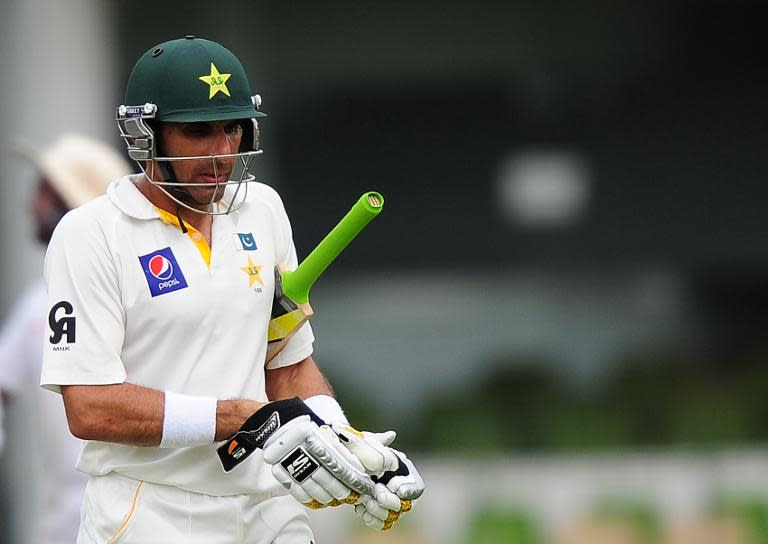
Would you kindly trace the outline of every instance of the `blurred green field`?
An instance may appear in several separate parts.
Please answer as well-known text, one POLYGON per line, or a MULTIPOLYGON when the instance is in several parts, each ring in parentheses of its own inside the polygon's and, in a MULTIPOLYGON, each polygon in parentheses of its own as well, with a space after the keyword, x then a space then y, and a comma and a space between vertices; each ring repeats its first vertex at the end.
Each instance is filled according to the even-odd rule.
MULTIPOLYGON (((624 358, 615 364, 616 371, 599 382, 586 385, 569 382, 551 370, 557 364, 534 358, 523 362, 519 358, 497 359, 492 370, 461 390, 445 390, 423 402, 423 410, 410 413, 410 417, 398 422, 399 442, 403 448, 430 453, 477 455, 542 451, 546 452, 575 453, 612 451, 679 450, 716 451, 721 448, 768 444, 768 349, 725 361, 702 361, 679 355, 647 360, 639 355, 624 358)), ((370 410, 372 404, 354 396, 355 388, 339 386, 338 394, 358 425, 377 429, 387 425, 387 415, 370 410)), ((343 377, 335 377, 335 383, 343 382, 343 377)))

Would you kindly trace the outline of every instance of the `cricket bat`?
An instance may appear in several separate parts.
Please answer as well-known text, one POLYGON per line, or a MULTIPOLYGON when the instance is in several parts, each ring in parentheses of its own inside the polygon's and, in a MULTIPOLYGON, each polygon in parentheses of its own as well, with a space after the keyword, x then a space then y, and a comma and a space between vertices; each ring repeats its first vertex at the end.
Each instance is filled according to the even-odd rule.
POLYGON ((268 330, 268 340, 266 362, 268 362, 280 352, 294 333, 314 314, 309 302, 309 292, 316 280, 368 223, 382 211, 384 202, 382 195, 376 192, 368 192, 363 194, 351 209, 295 270, 288 270, 281 264, 275 267, 275 293, 273 302, 271 319, 268 330))

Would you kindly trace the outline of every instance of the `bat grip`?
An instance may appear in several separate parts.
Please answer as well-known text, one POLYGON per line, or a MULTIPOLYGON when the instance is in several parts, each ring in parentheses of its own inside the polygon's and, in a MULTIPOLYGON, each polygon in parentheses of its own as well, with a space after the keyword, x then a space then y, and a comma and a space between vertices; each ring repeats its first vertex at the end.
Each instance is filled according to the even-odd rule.
POLYGON ((355 204, 342 219, 294 271, 285 271, 282 275, 282 283, 283 293, 296 303, 307 303, 309 298, 309 291, 316 280, 346 247, 362 230, 369 222, 382 211, 384 200, 378 192, 368 192, 363 194, 355 204))

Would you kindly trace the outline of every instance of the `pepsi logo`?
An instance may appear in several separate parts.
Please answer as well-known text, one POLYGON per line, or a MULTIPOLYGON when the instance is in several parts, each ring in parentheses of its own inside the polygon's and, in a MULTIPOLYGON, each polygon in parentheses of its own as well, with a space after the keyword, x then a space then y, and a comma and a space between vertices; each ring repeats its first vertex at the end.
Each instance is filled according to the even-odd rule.
POLYGON ((162 255, 159 254, 154 256, 149 260, 148 267, 151 274, 156 278, 160 280, 168 280, 173 274, 173 266, 169 259, 162 255))
POLYGON ((166 247, 152 252, 148 254, 139 256, 139 261, 143 272, 147 281, 151 296, 154 297, 187 288, 188 285, 181 268, 170 247, 166 247))

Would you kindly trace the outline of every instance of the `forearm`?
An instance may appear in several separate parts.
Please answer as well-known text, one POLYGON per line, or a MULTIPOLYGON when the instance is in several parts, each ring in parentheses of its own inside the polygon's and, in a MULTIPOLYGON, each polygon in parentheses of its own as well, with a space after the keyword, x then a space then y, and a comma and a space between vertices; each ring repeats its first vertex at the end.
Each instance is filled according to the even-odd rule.
MULTIPOLYGON (((165 398, 164 392, 128 383, 112 385, 84 386, 61 386, 71 433, 84 440, 93 440, 139 446, 158 446, 162 442, 165 398)), ((233 435, 250 415, 264 405, 255 401, 245 400, 219 400, 217 403, 215 440, 223 440, 233 435)))
POLYGON ((304 400, 315 395, 326 395, 333 396, 333 389, 323 375, 311 356, 295 364, 272 370, 265 370, 266 391, 268 399, 272 401, 290 398, 297 396, 304 400))
POLYGON ((241 399, 239 400, 221 400, 217 401, 215 442, 228 439, 236 433, 247 419, 265 404, 254 401, 241 399))

